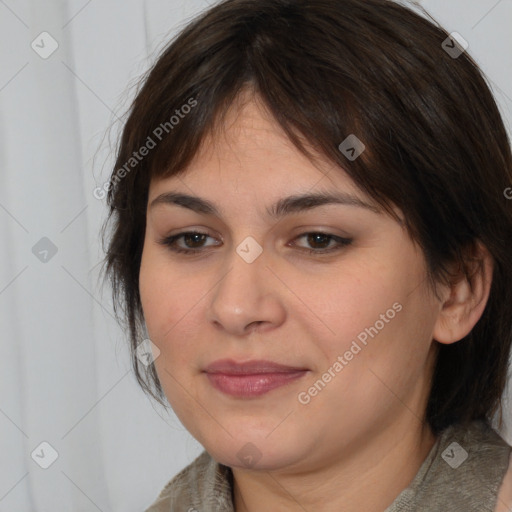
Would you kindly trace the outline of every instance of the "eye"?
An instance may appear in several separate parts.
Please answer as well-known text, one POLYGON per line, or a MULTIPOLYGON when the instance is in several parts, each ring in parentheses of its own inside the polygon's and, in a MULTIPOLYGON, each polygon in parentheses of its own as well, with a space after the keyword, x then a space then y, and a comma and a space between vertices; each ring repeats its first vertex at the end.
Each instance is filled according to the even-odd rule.
POLYGON ((166 246, 174 252, 188 254, 201 252, 202 249, 201 244, 206 238, 212 238, 208 234, 197 231, 192 231, 188 232, 184 232, 164 238, 157 242, 166 246), (176 240, 182 239, 186 244, 185 248, 176 245, 176 240), (189 249, 188 246, 189 242, 195 248, 189 249))
MULTIPOLYGON (((204 251, 203 242, 208 238, 212 238, 208 234, 197 231, 179 233, 159 240, 157 242, 167 247, 172 251, 177 253, 192 254, 197 254, 204 251), (175 244, 181 239, 185 243, 185 247, 181 247, 175 244)), ((295 240, 306 237, 309 244, 313 244, 313 249, 301 247, 298 249, 312 254, 323 254, 333 252, 339 250, 352 243, 353 239, 340 237, 328 233, 320 232, 308 232, 298 236, 295 240), (330 242, 334 242, 333 246, 329 247, 330 242)))
POLYGON ((341 249, 346 246, 350 245, 352 243, 352 239, 339 237, 328 233, 320 232, 310 232, 298 236, 297 239, 306 237, 307 243, 311 244, 315 247, 321 246, 319 249, 315 248, 311 249, 307 248, 301 248, 309 253, 330 253, 341 249), (328 247, 330 242, 334 242, 334 246, 328 247))

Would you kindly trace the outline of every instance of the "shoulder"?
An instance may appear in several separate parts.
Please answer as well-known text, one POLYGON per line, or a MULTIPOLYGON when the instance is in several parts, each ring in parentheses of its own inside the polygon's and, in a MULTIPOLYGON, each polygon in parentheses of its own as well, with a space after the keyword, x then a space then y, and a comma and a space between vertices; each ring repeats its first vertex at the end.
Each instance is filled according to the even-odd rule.
POLYGON ((498 497, 495 512, 508 512, 512 511, 512 453, 509 460, 508 472, 506 473, 501 486, 498 497))
POLYGON ((493 427, 484 421, 473 421, 469 423, 453 425, 443 431, 426 462, 414 481, 413 490, 416 494, 413 500, 417 510, 429 510, 429 512, 445 512, 449 503, 453 510, 484 510, 491 512, 488 506, 492 503, 492 512, 512 512, 512 509, 503 508, 495 510, 500 488, 509 476, 505 477, 510 467, 510 458, 512 449, 493 427))
POLYGON ((187 490, 187 484, 190 478, 191 473, 200 470, 208 464, 207 452, 203 451, 200 455, 173 477, 160 492, 156 500, 144 512, 167 512, 171 510, 171 506, 175 505, 175 501, 178 499, 182 500, 186 499, 185 493, 191 492, 187 490))
POLYGON ((215 510, 228 511, 231 500, 230 468, 217 463, 208 452, 203 451, 199 456, 170 480, 161 491, 158 497, 144 512, 169 512, 173 510, 193 510, 200 506, 206 512, 211 509, 204 506, 216 505, 215 510))
POLYGON ((463 471, 459 476, 467 478, 468 483, 472 481, 472 491, 479 489, 479 495, 486 495, 489 502, 495 503, 494 512, 512 512, 512 448, 495 428, 485 421, 474 421, 468 429, 464 428, 464 435, 459 431, 468 447, 468 467, 465 476, 463 471))

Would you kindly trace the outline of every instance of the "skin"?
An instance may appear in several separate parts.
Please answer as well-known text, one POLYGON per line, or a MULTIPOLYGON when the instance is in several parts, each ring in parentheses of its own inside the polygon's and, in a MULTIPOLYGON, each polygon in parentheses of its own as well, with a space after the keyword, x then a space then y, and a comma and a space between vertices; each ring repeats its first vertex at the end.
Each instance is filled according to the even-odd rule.
POLYGON ((484 269, 475 276, 473 293, 464 278, 450 287, 438 285, 439 301, 427 285, 425 257, 401 224, 387 215, 348 205, 325 205, 275 220, 266 217, 265 208, 281 197, 307 192, 344 191, 372 204, 342 169, 322 160, 315 165, 296 149, 255 97, 241 95, 215 139, 208 139, 183 176, 152 180, 147 204, 164 192, 177 191, 206 198, 218 206, 221 216, 200 214, 174 204, 148 206, 146 232, 140 272, 140 293, 148 334, 160 352, 154 363, 165 393, 180 421, 217 461, 233 468, 235 511, 338 511, 385 510, 410 483, 436 440, 423 420, 437 343, 455 343, 472 330, 482 313, 489 295, 493 260, 483 245, 479 247, 484 269), (233 398, 213 388, 202 371, 206 365, 223 357, 238 360, 265 359, 310 370, 302 378, 256 398, 233 398), (378 321, 395 302, 403 306, 308 404, 299 403, 298 394, 309 389, 347 351, 360 332, 378 321), (196 228, 210 237, 199 241, 180 239, 175 243, 182 248, 203 248, 203 253, 191 256, 175 253, 157 240, 196 228), (354 239, 351 244, 329 254, 309 254, 302 250, 336 246, 334 241, 315 241, 299 235, 318 231, 354 239), (251 264, 242 259, 235 249, 250 235, 264 250, 251 264), (251 468, 240 460, 236 454, 250 441, 262 456, 251 468))
POLYGON ((504 478, 498 497, 496 505, 495 512, 512 512, 512 454, 509 461, 509 467, 507 472, 504 478))

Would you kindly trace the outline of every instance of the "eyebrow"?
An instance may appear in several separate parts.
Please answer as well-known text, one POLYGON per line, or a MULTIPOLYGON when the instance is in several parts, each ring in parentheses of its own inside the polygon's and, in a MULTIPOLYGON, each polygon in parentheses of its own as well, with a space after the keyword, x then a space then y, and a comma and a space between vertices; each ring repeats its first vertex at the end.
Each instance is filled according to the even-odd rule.
MULTIPOLYGON (((375 213, 380 214, 381 212, 378 208, 370 204, 351 194, 340 192, 333 193, 325 192, 320 193, 310 193, 290 196, 280 199, 270 206, 266 208, 267 215, 275 220, 288 215, 308 210, 325 205, 336 204, 353 206, 367 209, 375 213)), ((221 217, 220 213, 215 204, 205 199, 199 197, 177 192, 166 192, 153 199, 150 204, 150 208, 160 204, 177 205, 188 209, 200 214, 211 215, 221 217)))

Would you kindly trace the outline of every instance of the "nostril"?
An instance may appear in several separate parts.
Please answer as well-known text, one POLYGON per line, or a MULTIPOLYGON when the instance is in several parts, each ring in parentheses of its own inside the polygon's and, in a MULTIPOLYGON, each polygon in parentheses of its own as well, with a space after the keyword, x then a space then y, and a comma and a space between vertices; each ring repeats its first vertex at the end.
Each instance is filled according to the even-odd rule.
POLYGON ((249 330, 253 330, 257 329, 260 325, 266 323, 263 321, 254 321, 249 324, 246 329, 249 330))

